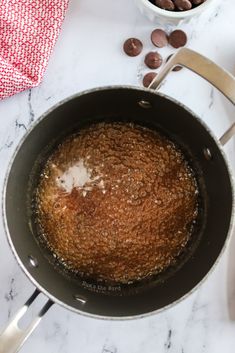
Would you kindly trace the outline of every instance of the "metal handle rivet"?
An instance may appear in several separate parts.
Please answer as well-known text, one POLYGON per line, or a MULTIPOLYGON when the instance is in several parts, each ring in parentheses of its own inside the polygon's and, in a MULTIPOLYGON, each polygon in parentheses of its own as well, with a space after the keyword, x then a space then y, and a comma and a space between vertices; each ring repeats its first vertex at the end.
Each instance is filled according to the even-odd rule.
POLYGON ((210 149, 209 148, 205 148, 204 147, 203 152, 204 155, 207 160, 211 160, 212 159, 212 155, 210 149))
POLYGON ((151 103, 147 101, 143 100, 142 100, 138 102, 138 105, 143 108, 146 109, 148 109, 152 107, 151 103))
POLYGON ((38 261, 34 256, 30 255, 28 257, 30 267, 36 268, 37 266, 38 268, 38 261))

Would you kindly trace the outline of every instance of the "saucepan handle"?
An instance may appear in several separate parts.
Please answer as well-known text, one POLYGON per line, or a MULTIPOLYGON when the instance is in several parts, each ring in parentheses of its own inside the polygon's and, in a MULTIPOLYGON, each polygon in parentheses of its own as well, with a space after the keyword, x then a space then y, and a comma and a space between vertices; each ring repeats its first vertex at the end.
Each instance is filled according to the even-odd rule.
POLYGON ((53 304, 52 300, 48 300, 42 308, 37 315, 25 329, 20 329, 18 325, 19 321, 24 315, 27 311, 30 306, 34 301, 40 293, 37 289, 33 294, 27 301, 23 307, 19 310, 11 321, 7 326, 0 336, 0 353, 14 353, 18 352, 28 337, 33 331, 37 326, 42 318, 53 304))
MULTIPOLYGON (((158 89, 169 72, 177 65, 185 67, 197 74, 209 82, 220 91, 223 95, 229 99, 231 103, 235 105, 235 78, 228 72, 223 69, 207 58, 200 54, 190 49, 186 48, 182 48, 174 55, 171 58, 150 85, 149 88, 152 89, 158 89)), ((220 141, 222 145, 226 144, 233 135, 235 135, 235 122, 225 133, 221 138, 220 141)))

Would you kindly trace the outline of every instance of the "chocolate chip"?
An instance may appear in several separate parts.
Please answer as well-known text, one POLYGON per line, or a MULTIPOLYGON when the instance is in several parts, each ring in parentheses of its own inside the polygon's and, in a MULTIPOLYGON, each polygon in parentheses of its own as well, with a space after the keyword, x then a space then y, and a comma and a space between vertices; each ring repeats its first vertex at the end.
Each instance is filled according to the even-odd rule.
POLYGON ((183 47, 187 42, 187 37, 186 33, 181 30, 176 30, 172 32, 171 33, 169 37, 169 42, 172 47, 176 48, 183 47))
MULTIPOLYGON (((174 67, 172 71, 176 72, 181 70, 183 67, 178 65, 174 67)), ((172 54, 168 56, 166 60, 166 62, 170 61, 168 60, 174 55, 172 54)))
POLYGON ((175 9, 175 6, 173 1, 171 0, 155 0, 155 4, 159 7, 166 10, 170 10, 171 11, 175 9))
POLYGON ((168 43, 168 37, 166 33, 166 32, 161 29, 155 29, 151 34, 151 40, 153 44, 157 47, 161 48, 166 46, 168 43))
POLYGON ((188 0, 175 0, 175 6, 176 6, 178 10, 182 11, 189 10, 192 8, 192 3, 188 0))
POLYGON ((142 43, 139 39, 135 38, 129 38, 124 42, 123 49, 125 53, 129 56, 134 57, 140 54, 143 48, 143 44, 142 43))
POLYGON ((147 66, 151 69, 155 69, 159 68, 162 64, 162 60, 163 62, 161 55, 157 52, 151 52, 147 54, 145 58, 145 62, 146 66, 147 66))
POLYGON ((154 72, 150 72, 146 74, 143 78, 143 86, 147 88, 148 86, 149 88, 149 86, 153 80, 157 75, 158 74, 154 72))
POLYGON ((191 9, 205 2, 207 0, 148 0, 153 3, 160 8, 171 11, 186 11, 191 9))
POLYGON ((198 5, 203 3, 204 2, 206 1, 204 0, 191 0, 191 1, 194 5, 198 5))

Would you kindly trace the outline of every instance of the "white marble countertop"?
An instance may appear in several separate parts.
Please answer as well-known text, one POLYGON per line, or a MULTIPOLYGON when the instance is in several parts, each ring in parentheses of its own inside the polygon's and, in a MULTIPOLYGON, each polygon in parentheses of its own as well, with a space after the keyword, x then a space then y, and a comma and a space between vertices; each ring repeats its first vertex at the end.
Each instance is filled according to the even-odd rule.
MULTIPOLYGON (((56 305, 51 309, 22 349, 21 353, 73 353, 77 352, 88 353, 153 353, 157 352, 188 353, 233 353, 235 348, 235 260, 232 252, 235 245, 235 237, 213 273, 201 287, 191 296, 176 306, 160 314, 143 319, 124 322, 103 321, 86 318, 70 312, 56 305)), ((76 92, 93 87, 112 84, 128 84, 139 85, 141 76, 144 71, 143 57, 131 58, 124 55, 121 49, 123 40, 130 36, 137 36, 145 42, 145 53, 152 48, 148 35, 156 26, 140 15, 132 0, 120 0, 116 1, 104 0, 71 0, 70 5, 59 40, 52 56, 42 84, 37 88, 22 93, 0 102, 0 117, 1 121, 0 136, 0 186, 2 190, 4 176, 8 162, 19 140, 34 120, 60 100, 76 92)), ((186 70, 172 74, 162 88, 163 91, 184 103, 200 116, 212 129, 218 137, 224 132, 235 119, 233 108, 222 96, 201 79, 186 70)), ((220 0, 213 13, 209 14, 193 25, 184 26, 190 35, 189 46, 207 56, 234 74, 235 70, 234 22, 235 2, 231 0, 220 0)), ((0 224, 0 330, 33 291, 33 286, 19 268, 8 246, 1 219, 0 224)), ((224 148, 235 171, 234 141, 232 141, 224 148)), ((163 57, 173 51, 168 48, 162 50, 163 57)))

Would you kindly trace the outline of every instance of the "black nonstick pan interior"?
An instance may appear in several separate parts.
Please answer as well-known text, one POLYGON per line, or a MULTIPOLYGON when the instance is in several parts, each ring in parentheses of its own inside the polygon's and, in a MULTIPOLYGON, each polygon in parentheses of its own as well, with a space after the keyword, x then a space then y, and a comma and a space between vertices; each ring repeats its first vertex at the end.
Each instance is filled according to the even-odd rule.
POLYGON ((65 130, 47 146, 41 152, 36 161, 31 173, 28 192, 28 203, 29 221, 35 238, 50 263, 59 271, 70 280, 74 281, 82 286, 86 286, 91 288, 95 288, 97 291, 107 295, 129 295, 142 291, 151 286, 156 286, 158 283, 166 281, 168 277, 173 275, 187 260, 194 252, 201 238, 204 228, 207 205, 207 199, 203 176, 200 169, 200 165, 193 157, 182 141, 178 141, 177 136, 170 136, 168 131, 164 131, 161 127, 149 121, 145 122, 144 119, 136 119, 133 117, 124 117, 113 114, 109 116, 101 116, 89 117, 89 122, 85 121, 82 124, 79 122, 65 130), (54 150, 64 139, 72 134, 77 134, 82 129, 100 122, 112 122, 133 123, 159 131, 170 139, 182 150, 187 161, 194 172, 200 192, 199 193, 199 214, 195 225, 194 230, 189 242, 183 252, 178 258, 176 264, 159 274, 151 277, 147 279, 127 284, 115 283, 113 284, 100 281, 98 282, 93 279, 82 277, 69 271, 54 255, 48 248, 44 238, 40 236, 40 230, 35 215, 35 207, 36 191, 42 171, 49 157, 54 150))

